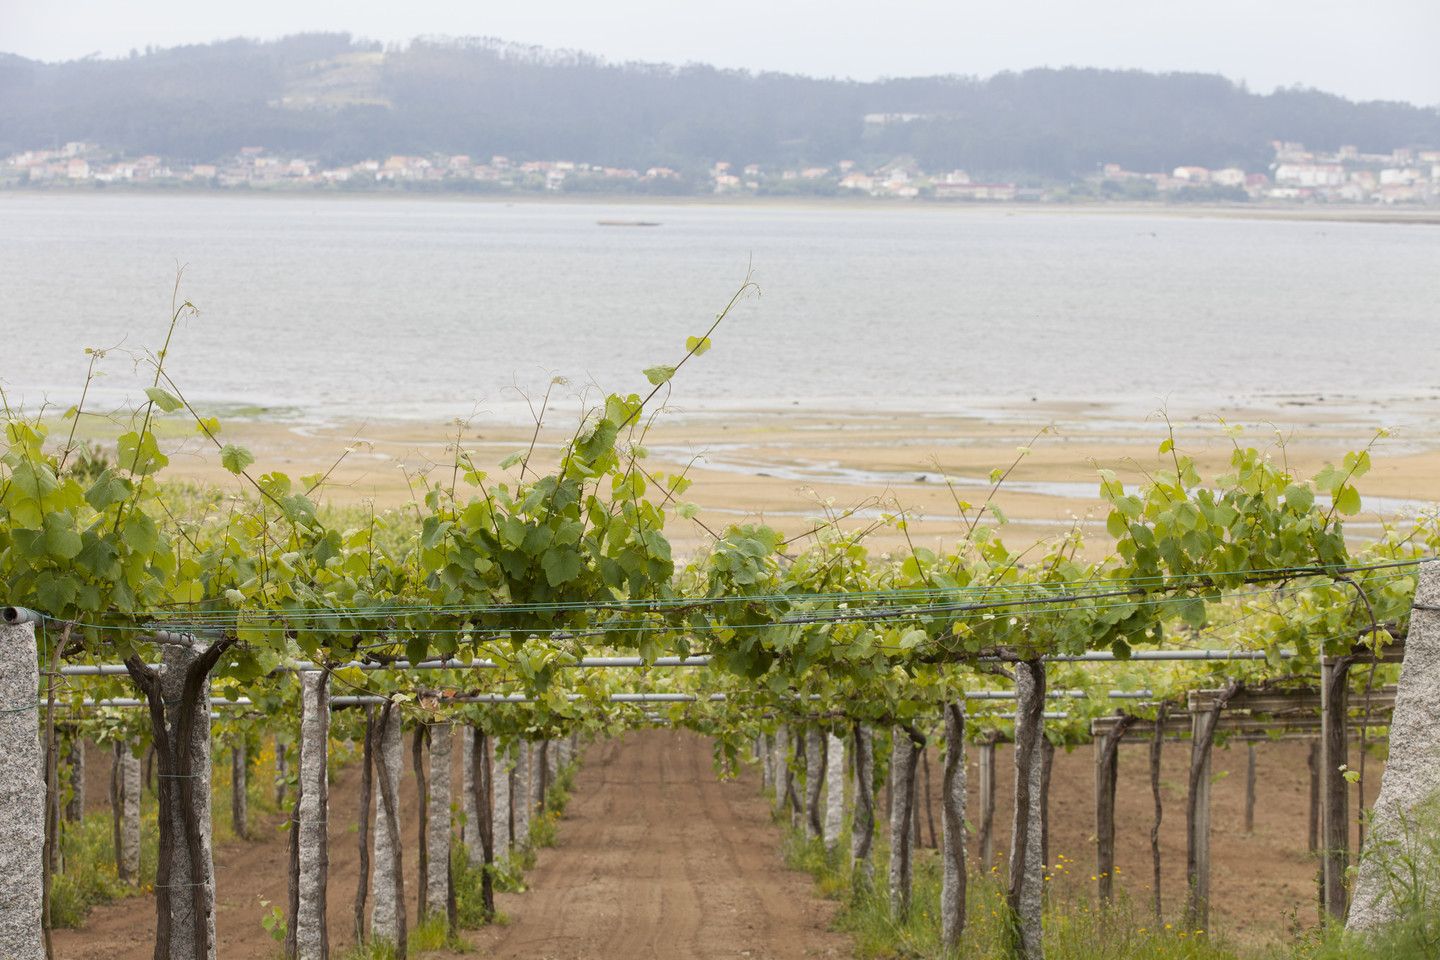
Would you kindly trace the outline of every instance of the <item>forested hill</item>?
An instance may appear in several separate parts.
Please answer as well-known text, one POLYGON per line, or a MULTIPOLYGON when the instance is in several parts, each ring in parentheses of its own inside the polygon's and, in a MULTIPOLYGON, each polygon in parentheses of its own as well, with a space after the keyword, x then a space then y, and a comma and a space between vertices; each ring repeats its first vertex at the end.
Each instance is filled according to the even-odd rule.
POLYGON ((1042 68, 978 79, 961 75, 859 82, 721 70, 701 65, 612 64, 583 54, 549 52, 486 40, 417 40, 401 51, 355 42, 346 34, 318 34, 267 42, 239 40, 145 52, 127 58, 46 64, 0 53, 0 154, 83 139, 138 154, 205 162, 233 154, 242 144, 303 153, 334 164, 397 153, 505 154, 516 160, 561 158, 616 166, 693 168, 718 160, 791 166, 851 159, 865 164, 909 154, 926 170, 964 168, 978 174, 1067 177, 1113 162, 1135 170, 1166 170, 1181 164, 1262 169, 1270 159, 1269 140, 1292 140, 1325 150, 1352 143, 1365 152, 1440 145, 1440 110, 1398 103, 1355 103, 1319 91, 1295 89, 1257 95, 1217 75, 1042 68), (885 122, 865 121, 874 114, 898 115, 885 122))

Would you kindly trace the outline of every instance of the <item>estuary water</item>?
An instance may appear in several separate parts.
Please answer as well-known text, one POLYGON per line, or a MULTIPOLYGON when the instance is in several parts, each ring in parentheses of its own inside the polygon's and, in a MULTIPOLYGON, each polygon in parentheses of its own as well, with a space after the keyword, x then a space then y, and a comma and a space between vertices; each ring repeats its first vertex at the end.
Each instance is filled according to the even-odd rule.
POLYGON ((11 403, 73 402, 85 377, 86 347, 111 349, 91 393, 110 403, 142 395, 133 358, 164 344, 178 264, 185 268, 178 292, 200 310, 177 331, 166 366, 189 397, 211 408, 303 418, 447 419, 480 411, 502 419, 525 419, 523 391, 538 396, 552 377, 563 377, 562 400, 589 383, 609 392, 648 390, 642 369, 682 357, 687 336, 702 334, 749 274, 760 290, 742 299, 716 332, 712 352, 687 364, 674 383, 673 402, 691 410, 782 407, 963 412, 993 403, 1099 401, 1147 405, 1182 398, 1214 406, 1318 395, 1369 400, 1440 394, 1440 226, 970 207, 609 206, 589 204, 143 194, 79 195, 0 194, 0 376, 11 403), (660 226, 602 226, 601 221, 639 221, 660 226))

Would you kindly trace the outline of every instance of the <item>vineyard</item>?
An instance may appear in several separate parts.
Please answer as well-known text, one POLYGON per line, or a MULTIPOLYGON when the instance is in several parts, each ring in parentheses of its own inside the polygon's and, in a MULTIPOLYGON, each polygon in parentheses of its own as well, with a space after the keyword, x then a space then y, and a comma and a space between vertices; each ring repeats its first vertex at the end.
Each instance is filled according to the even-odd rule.
POLYGON ((1282 442, 1253 446, 1233 427, 1226 475, 1203 478, 1170 429, 1157 436, 1158 467, 1137 487, 1096 469, 1107 537, 1070 533, 1023 545, 995 500, 1013 465, 996 468, 987 496, 954 500, 960 520, 952 549, 872 554, 866 537, 880 527, 904 537, 910 517, 899 509, 858 525, 842 512, 787 533, 757 522, 705 529, 709 547, 691 558, 673 555, 665 527, 697 518, 686 475, 647 469, 646 438, 679 371, 706 352, 724 313, 671 363, 645 368, 648 390, 596 401, 553 462, 532 444, 485 472, 459 436, 402 510, 336 509, 323 504, 328 478, 267 472, 189 400, 156 351, 146 396, 109 452, 77 439, 85 401, 58 416, 7 408, 0 482, 0 786, 1 956, 55 957, 52 930, 75 923, 76 887, 101 864, 113 873, 87 882, 153 892, 155 958, 217 957, 215 833, 247 837, 250 805, 283 814, 288 897, 264 918, 285 957, 337 957, 340 938, 364 957, 418 955, 497 919, 496 892, 522 888, 536 848, 552 839, 581 755, 636 729, 675 728, 708 737, 717 774, 757 769, 778 821, 795 827, 788 856, 860 915, 919 938, 933 955, 1043 957, 1063 928, 1046 899, 1059 865, 1049 848, 1049 790, 1054 754, 1084 745, 1094 756, 1092 900, 1099 924, 1121 897, 1115 869, 1117 760, 1122 744, 1143 744, 1154 796, 1153 822, 1185 820, 1185 885, 1164 887, 1158 839, 1137 910, 1172 925, 1121 956, 1208 956, 1213 746, 1241 743, 1249 754, 1248 817, 1254 813, 1256 755, 1278 740, 1311 745, 1310 804, 1319 911, 1332 939, 1428 921, 1436 666, 1440 521, 1424 510, 1362 542, 1346 534, 1373 451, 1351 451, 1312 477, 1291 474, 1282 442), (178 423, 235 477, 234 489, 218 494, 164 479, 178 423), (83 823, 85 742, 110 753, 113 828, 100 836, 83 823), (330 885, 329 847, 353 829, 357 889, 330 885), (1183 809, 1161 804, 1160 762, 1172 750, 1186 755, 1183 809), (331 784, 348 772, 359 793, 353 820, 338 822, 331 784), (420 810, 418 825, 400 820, 405 755, 420 810), (334 930, 332 905, 354 900, 346 930, 334 930), (967 805, 967 762, 979 770, 978 806, 967 805), (1012 780, 1011 809, 998 808, 995 785, 1012 780), (917 856, 925 819, 938 856, 917 856), (931 798, 928 747, 936 747, 938 796, 931 798), (1377 798, 1373 758, 1377 751, 1388 758, 1377 798), (228 797, 211 774, 224 756, 228 797))

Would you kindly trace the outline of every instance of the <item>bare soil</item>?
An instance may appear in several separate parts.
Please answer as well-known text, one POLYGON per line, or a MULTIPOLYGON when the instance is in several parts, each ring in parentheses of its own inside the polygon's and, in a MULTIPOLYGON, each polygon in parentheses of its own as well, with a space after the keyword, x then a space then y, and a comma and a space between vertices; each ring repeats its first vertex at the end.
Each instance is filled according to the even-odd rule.
MULTIPOLYGON (((785 870, 780 853, 781 830, 773 824, 753 767, 731 782, 715 780, 708 740, 689 733, 649 729, 589 746, 554 849, 541 850, 526 893, 498 895, 498 904, 510 923, 467 934, 485 956, 505 958, 582 958, 630 960, 640 956, 773 958, 850 955, 849 938, 829 931, 836 904, 813 898, 808 877, 785 870)), ((1242 744, 1214 754, 1212 862, 1212 929, 1243 945, 1275 940, 1296 917, 1307 926, 1315 921, 1315 859, 1307 852, 1308 746, 1302 743, 1259 744, 1255 831, 1247 837, 1243 828, 1246 750, 1242 744)), ((270 905, 285 905, 285 839, 275 817, 252 819, 252 840, 217 847, 219 957, 276 957, 280 950, 260 924, 270 905)), ((1056 754, 1051 787, 1051 862, 1058 863, 1055 892, 1063 898, 1088 894, 1094 887, 1093 754, 1087 747, 1056 754)), ((1149 834, 1153 813, 1145 747, 1139 742, 1121 747, 1117 816, 1118 881, 1143 918, 1152 897, 1149 834)), ((80 931, 55 931, 56 956, 81 960, 149 960, 153 953, 154 900, 143 896, 97 908, 80 931)), ((353 906, 358 870, 357 832, 359 764, 350 765, 332 788, 328 921, 335 953, 354 945, 353 906)), ((1190 745, 1166 744, 1162 773, 1162 882, 1167 916, 1177 913, 1185 895, 1184 788, 1190 745)), ((407 750, 401 797, 407 899, 414 919, 417 836, 416 794, 407 750)), ((1008 849, 1014 754, 1001 746, 997 760, 996 850, 1008 849)), ((87 789, 91 810, 105 809, 110 761, 92 751, 87 789)), ((941 768, 934 747, 930 749, 930 795, 938 828, 941 768)), ((969 817, 978 816, 978 774, 971 754, 969 817)), ((1367 793, 1374 798, 1382 765, 1371 758, 1367 766, 1367 793)), ((922 795, 921 818, 926 846, 931 838, 922 795)))
POLYGON ((709 742, 690 733, 651 729, 591 747, 563 824, 559 848, 542 852, 526 894, 501 897, 499 906, 511 916, 510 925, 482 930, 474 937, 484 955, 499 958, 555 958, 728 957, 778 958, 849 955, 849 938, 828 931, 835 905, 811 897, 808 877, 786 870, 776 848, 779 837, 753 774, 724 783, 715 779, 709 742))

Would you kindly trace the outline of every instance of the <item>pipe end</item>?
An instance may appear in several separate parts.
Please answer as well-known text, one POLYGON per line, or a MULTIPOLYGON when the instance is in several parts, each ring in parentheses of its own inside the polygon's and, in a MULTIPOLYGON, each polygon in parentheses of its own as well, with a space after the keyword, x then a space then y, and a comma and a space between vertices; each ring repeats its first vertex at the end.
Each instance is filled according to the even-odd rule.
POLYGON ((44 619, 42 614, 24 607, 12 606, 0 607, 0 624, 9 625, 18 625, 26 623, 39 623, 44 619))

